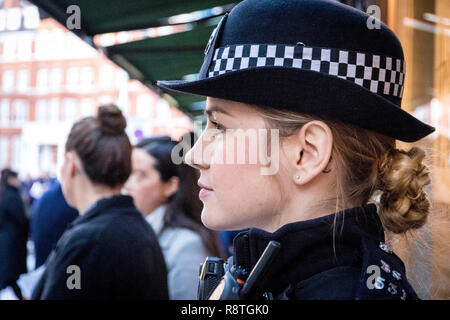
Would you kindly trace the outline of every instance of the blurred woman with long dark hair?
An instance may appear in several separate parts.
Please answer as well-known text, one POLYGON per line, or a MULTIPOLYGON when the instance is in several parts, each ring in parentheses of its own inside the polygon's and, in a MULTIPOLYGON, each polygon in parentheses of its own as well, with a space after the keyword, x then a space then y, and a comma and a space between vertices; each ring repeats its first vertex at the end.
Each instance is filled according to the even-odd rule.
POLYGON ((172 161, 171 154, 178 141, 172 141, 170 137, 153 137, 145 139, 136 145, 132 154, 132 174, 125 186, 126 191, 132 195, 136 206, 146 218, 156 233, 164 255, 168 271, 169 295, 171 299, 196 299, 197 295, 198 275, 198 267, 207 255, 220 256, 219 249, 214 232, 205 228, 201 222, 202 203, 198 198, 199 188, 197 184, 198 176, 196 170, 183 163, 178 165, 172 161))

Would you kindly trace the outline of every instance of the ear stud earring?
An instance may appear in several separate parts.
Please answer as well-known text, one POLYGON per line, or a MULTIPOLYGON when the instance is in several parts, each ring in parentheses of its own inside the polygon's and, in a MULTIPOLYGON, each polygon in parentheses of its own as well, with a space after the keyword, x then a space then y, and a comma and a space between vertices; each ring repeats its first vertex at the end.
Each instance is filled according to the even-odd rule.
POLYGON ((300 180, 300 176, 299 175, 295 175, 294 179, 295 177, 295 180, 300 180))

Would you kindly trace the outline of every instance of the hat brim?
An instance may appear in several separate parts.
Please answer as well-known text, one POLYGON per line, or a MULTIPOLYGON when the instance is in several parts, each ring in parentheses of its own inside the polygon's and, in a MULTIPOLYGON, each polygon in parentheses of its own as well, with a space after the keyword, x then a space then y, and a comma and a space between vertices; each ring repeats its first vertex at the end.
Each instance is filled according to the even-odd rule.
POLYGON ((309 70, 293 69, 288 69, 281 67, 261 67, 228 72, 219 76, 193 81, 176 80, 172 81, 158 81, 157 85, 162 88, 174 91, 231 100, 244 103, 294 111, 307 114, 314 114, 340 120, 405 142, 415 142, 434 132, 435 128, 421 121, 402 109, 398 105, 384 97, 373 93, 365 88, 340 78, 309 70))

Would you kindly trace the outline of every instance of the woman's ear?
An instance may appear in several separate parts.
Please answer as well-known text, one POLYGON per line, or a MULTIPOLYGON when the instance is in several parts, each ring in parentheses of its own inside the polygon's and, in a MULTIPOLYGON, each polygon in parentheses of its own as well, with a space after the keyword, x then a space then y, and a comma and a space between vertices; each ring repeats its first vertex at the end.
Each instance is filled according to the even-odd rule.
POLYGON ((81 160, 80 159, 76 153, 70 151, 65 153, 67 170, 69 174, 70 178, 74 178, 77 175, 81 174, 82 170, 81 160))
POLYGON ((179 187, 180 180, 179 177, 173 176, 168 181, 164 183, 164 194, 166 197, 167 198, 171 196, 177 192, 179 187))
POLYGON ((293 166, 292 176, 296 184, 303 184, 312 180, 326 170, 332 153, 333 139, 332 133, 328 125, 321 121, 315 120, 309 122, 296 132, 290 141, 293 145, 293 150, 292 157, 290 161, 293 166))

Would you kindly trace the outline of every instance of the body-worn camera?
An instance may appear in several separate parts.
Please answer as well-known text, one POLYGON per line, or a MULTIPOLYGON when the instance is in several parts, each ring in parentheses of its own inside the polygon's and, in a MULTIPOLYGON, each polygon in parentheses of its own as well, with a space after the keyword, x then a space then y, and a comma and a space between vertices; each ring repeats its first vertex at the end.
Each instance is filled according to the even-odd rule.
MULTIPOLYGON (((280 244, 275 241, 270 241, 263 253, 255 265, 250 274, 244 269, 239 266, 233 265, 232 266, 220 259, 215 257, 207 257, 205 261, 200 267, 199 273, 200 275, 198 291, 198 300, 207 300, 223 278, 225 282, 223 291, 219 300, 245 300, 252 294, 257 284, 262 278, 280 249, 280 244)), ((268 298, 271 296, 268 292, 264 297, 268 298)))
POLYGON ((198 298, 200 300, 208 300, 211 295, 213 291, 218 285, 225 273, 225 269, 224 268, 226 263, 222 259, 215 257, 207 257, 202 265, 200 265, 199 275, 198 298))

